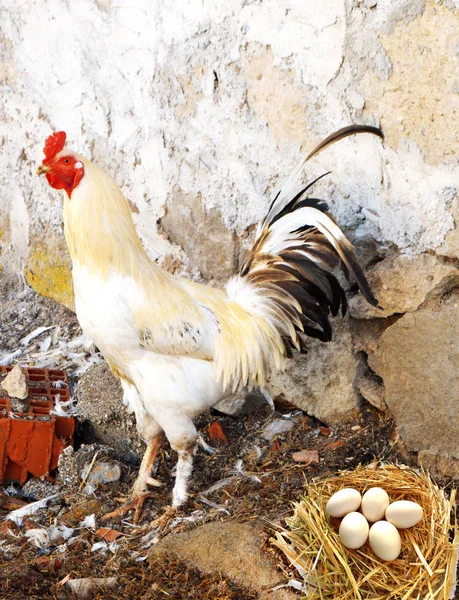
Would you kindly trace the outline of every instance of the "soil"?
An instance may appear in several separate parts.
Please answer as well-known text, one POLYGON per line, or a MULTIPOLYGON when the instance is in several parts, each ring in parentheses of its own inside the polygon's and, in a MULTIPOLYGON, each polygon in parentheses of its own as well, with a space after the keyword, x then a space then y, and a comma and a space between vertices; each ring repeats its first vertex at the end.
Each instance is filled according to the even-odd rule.
MULTIPOLYGON (((78 484, 60 487, 58 499, 26 520, 20 528, 3 520, 8 512, 22 503, 0 491, 0 600, 53 599, 66 600, 74 597, 65 584, 67 578, 118 577, 115 588, 95 590, 91 598, 128 599, 252 600, 263 597, 260 590, 252 590, 222 573, 206 573, 168 553, 149 553, 148 542, 152 535, 149 525, 170 504, 176 456, 165 441, 160 452, 154 477, 163 482, 163 487, 154 489, 151 497, 146 501, 142 522, 135 527, 131 515, 102 523, 99 518, 120 506, 126 499, 137 474, 137 465, 124 464, 119 482, 101 485, 90 495, 80 491, 78 484), (38 548, 24 536, 28 529, 47 527, 53 524, 76 528, 74 543, 66 544, 62 538, 43 548, 38 548), (111 537, 121 533, 112 545, 99 550, 92 550, 94 543, 103 541, 98 527, 109 528, 111 537), (97 523, 96 528, 80 528, 82 519, 94 513, 97 523)), ((300 499, 307 481, 335 474, 339 471, 378 460, 388 460, 416 466, 416 455, 406 451, 390 418, 366 403, 350 422, 329 426, 287 405, 277 405, 274 413, 267 404, 244 418, 224 416, 214 411, 199 418, 196 424, 202 436, 216 451, 209 456, 200 448, 195 457, 189 502, 159 535, 163 537, 190 530, 208 522, 258 522, 265 531, 265 548, 279 572, 279 581, 285 579, 281 569, 285 564, 281 556, 269 543, 270 534, 292 510, 292 502, 300 499), (262 432, 275 419, 290 419, 294 424, 292 429, 268 442, 263 439, 262 432), (318 459, 310 464, 294 460, 293 453, 303 451, 317 451, 318 459)), ((20 301, 3 296, 0 351, 10 352, 16 348, 20 339, 39 325, 59 324, 70 336, 79 335, 75 315, 51 302, 26 291, 20 301)), ((49 495, 50 483, 42 486, 49 495)), ((86 435, 84 443, 92 442, 86 435)))
MULTIPOLYGON (((392 423, 374 408, 365 408, 353 422, 329 427, 299 412, 291 416, 296 422, 292 430, 268 443, 262 440, 260 434, 269 422, 283 416, 267 407, 243 419, 210 414, 201 417, 197 424, 206 441, 212 444, 216 452, 209 456, 201 450, 196 455, 188 505, 178 515, 192 520, 183 520, 171 532, 165 531, 164 536, 194 528, 200 523, 212 521, 230 521, 245 522, 255 519, 264 523, 267 540, 275 525, 291 512, 291 502, 300 499, 306 480, 333 474, 339 470, 381 459, 399 460, 415 466, 415 457, 407 454, 397 437, 392 423), (293 460, 292 453, 304 449, 318 451, 319 463, 307 465, 293 460), (228 442, 208 439, 207 430, 217 421, 228 442), (229 484, 209 493, 202 494, 216 483, 232 477, 229 484), (241 459, 244 475, 234 475, 236 462, 241 459)), ((156 488, 151 499, 147 500, 140 528, 133 527, 132 518, 118 519, 100 525, 124 533, 116 541, 120 547, 113 553, 90 552, 92 545, 102 539, 91 530, 83 530, 77 542, 61 551, 56 544, 40 551, 23 537, 26 527, 49 526, 54 520, 69 527, 77 527, 85 516, 95 513, 97 518, 118 507, 127 495, 137 473, 137 468, 128 465, 123 469, 124 475, 118 483, 102 485, 90 497, 74 489, 63 489, 60 503, 33 515, 17 537, 2 536, 6 541, 0 563, 0 598, 12 600, 27 598, 72 598, 72 594, 59 582, 69 574, 72 578, 117 576, 120 582, 114 589, 97 592, 93 598, 200 598, 249 600, 259 597, 257 591, 246 589, 222 574, 212 575, 203 573, 174 557, 161 555, 161 559, 135 560, 148 555, 148 550, 141 547, 150 521, 156 518, 170 502, 173 483, 172 471, 175 465, 175 456, 164 442, 155 476, 166 484, 161 488, 156 488)), ((273 562, 282 563, 276 552, 272 551, 273 562)), ((0 518, 10 510, 9 506, 0 510, 0 518)))
POLYGON ((11 285, 7 285, 0 279, 0 355, 13 351, 19 347, 20 340, 39 326, 59 325, 62 329, 65 336, 69 338, 73 337, 79 329, 76 315, 62 305, 48 298, 40 296, 26 286, 21 292, 11 285))

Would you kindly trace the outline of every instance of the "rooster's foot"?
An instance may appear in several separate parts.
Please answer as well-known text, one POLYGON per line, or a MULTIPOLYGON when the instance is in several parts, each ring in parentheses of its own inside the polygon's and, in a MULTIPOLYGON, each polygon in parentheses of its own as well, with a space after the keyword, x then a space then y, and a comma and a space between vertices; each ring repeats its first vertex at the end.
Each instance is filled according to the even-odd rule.
POLYGON ((148 445, 140 467, 138 476, 135 482, 132 490, 130 499, 119 508, 109 513, 105 514, 102 518, 104 522, 112 519, 125 516, 130 510, 134 510, 134 523, 137 524, 141 517, 145 500, 153 495, 151 491, 148 490, 148 486, 153 486, 158 487, 163 486, 161 482, 151 477, 151 472, 154 465, 155 459, 162 440, 162 433, 156 437, 152 439, 148 445))
POLYGON ((178 511, 177 507, 172 506, 168 506, 164 508, 163 513, 156 518, 145 526, 145 531, 155 531, 155 536, 158 540, 165 535, 173 524, 174 519, 177 515, 178 511))
POLYGON ((149 497, 153 497, 153 493, 149 491, 145 491, 139 493, 129 501, 125 502, 122 506, 115 510, 102 516, 101 519, 102 522, 106 522, 115 519, 119 517, 124 517, 129 511, 134 510, 134 516, 133 521, 136 525, 140 520, 145 502, 149 497))

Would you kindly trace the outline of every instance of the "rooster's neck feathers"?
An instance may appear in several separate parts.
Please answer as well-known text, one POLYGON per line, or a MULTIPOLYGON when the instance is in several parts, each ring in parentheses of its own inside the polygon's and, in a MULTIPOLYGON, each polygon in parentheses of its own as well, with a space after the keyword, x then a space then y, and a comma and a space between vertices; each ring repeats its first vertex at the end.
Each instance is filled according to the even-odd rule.
POLYGON ((83 266, 104 277, 113 272, 123 276, 139 276, 146 268, 152 276, 152 269, 159 274, 161 270, 148 259, 134 225, 128 202, 114 181, 100 169, 85 158, 74 154, 84 164, 85 174, 81 182, 74 191, 70 200, 65 199, 64 212, 65 235, 73 263, 83 266))

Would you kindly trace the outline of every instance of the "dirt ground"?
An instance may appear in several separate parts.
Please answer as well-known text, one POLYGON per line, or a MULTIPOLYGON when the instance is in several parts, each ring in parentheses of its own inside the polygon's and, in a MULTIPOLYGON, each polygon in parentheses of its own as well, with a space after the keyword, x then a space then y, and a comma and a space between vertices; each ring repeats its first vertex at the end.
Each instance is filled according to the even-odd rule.
MULTIPOLYGON (((19 526, 3 520, 10 510, 21 506, 21 491, 15 498, 0 488, 0 600, 14 600, 54 598, 64 600, 75 597, 65 584, 65 580, 86 577, 117 578, 115 587, 96 590, 91 597, 109 599, 156 599, 249 600, 260 598, 260 590, 249 589, 223 573, 205 573, 169 553, 151 554, 149 548, 157 534, 149 525, 170 503, 176 457, 164 441, 154 476, 165 484, 156 489, 146 503, 141 524, 133 525, 132 514, 102 524, 100 517, 118 507, 126 498, 137 473, 136 465, 121 464, 121 478, 117 482, 100 485, 88 495, 76 485, 59 487, 58 496, 19 526), (28 530, 54 525, 75 529, 70 543, 66 543, 65 536, 39 548, 26 535, 28 530), (95 526, 81 526, 85 517, 95 514, 95 526), (98 550, 93 545, 104 541, 98 550)), ((201 449, 196 453, 188 503, 159 535, 166 536, 193 529, 207 522, 257 522, 264 530, 265 548, 282 581, 288 571, 282 558, 268 542, 273 531, 291 511, 292 502, 300 499, 307 481, 332 475, 341 470, 379 460, 388 460, 416 467, 416 455, 407 452, 390 418, 367 404, 349 423, 328 426, 289 406, 277 404, 274 413, 267 404, 244 418, 224 416, 214 411, 201 417, 197 422, 198 430, 216 452, 210 456, 201 449), (280 419, 293 423, 291 430, 266 441, 261 435, 270 423, 280 419), (303 450, 318 452, 311 464, 295 460, 292 454, 303 450)), ((73 335, 78 331, 73 315, 66 310, 59 314, 49 312, 49 302, 36 298, 32 306, 35 316, 20 327, 22 304, 3 302, 2 349, 9 352, 16 347, 20 338, 37 325, 37 317, 54 318, 73 335)), ((104 452, 99 449, 97 461, 104 460, 104 452)), ((92 442, 87 438, 77 440, 78 444, 92 442)), ((45 496, 55 491, 47 486, 45 496)), ((442 481, 442 485, 451 486, 452 482, 442 481)))
MULTIPOLYGON (((414 458, 405 452, 390 422, 374 409, 365 409, 352 424, 328 427, 305 415, 298 413, 294 415, 296 422, 292 430, 268 443, 261 440, 260 433, 269 422, 282 416, 280 411, 273 412, 267 407, 243 419, 213 415, 202 416, 198 423, 199 430, 217 451, 209 456, 200 450, 196 455, 188 505, 178 515, 185 518, 195 516, 195 520, 182 520, 168 535, 193 528, 204 522, 233 520, 244 522, 255 519, 262 522, 268 539, 273 526, 291 512, 291 502, 301 497, 305 481, 335 473, 339 470, 380 459, 400 460, 407 464, 415 464, 414 458), (308 465, 293 460, 292 453, 304 449, 318 451, 319 463, 308 465), (228 441, 209 439, 208 431, 211 425, 217 422, 228 441), (216 483, 231 478, 229 482, 213 492, 201 495, 216 483), (235 473, 236 462, 241 459, 244 475, 235 473)), ((188 565, 171 557, 135 560, 148 554, 148 550, 142 549, 142 540, 148 532, 148 524, 170 503, 175 457, 164 442, 155 476, 165 483, 164 487, 155 489, 153 497, 147 501, 141 527, 133 527, 131 518, 113 520, 103 526, 124 533, 117 540, 119 547, 114 553, 91 552, 91 546, 102 538, 90 530, 83 530, 77 541, 62 552, 57 543, 43 549, 36 548, 24 536, 25 530, 54 522, 77 528, 86 515, 95 514, 97 518, 117 507, 127 494, 137 472, 136 467, 125 467, 122 479, 116 484, 101 485, 89 496, 76 490, 63 489, 58 502, 30 517, 22 529, 16 529, 18 537, 7 536, 7 545, 0 560, 0 587, 2 599, 45 598, 71 599, 72 594, 59 583, 67 574, 73 578, 94 577, 118 577, 116 588, 102 591, 94 598, 201 598, 246 600, 258 597, 257 592, 243 588, 224 576, 204 575, 188 565)), ((0 514, 4 517, 13 505, 4 495, 0 500, 0 514)), ((272 550, 271 559, 281 565, 281 558, 272 550)))

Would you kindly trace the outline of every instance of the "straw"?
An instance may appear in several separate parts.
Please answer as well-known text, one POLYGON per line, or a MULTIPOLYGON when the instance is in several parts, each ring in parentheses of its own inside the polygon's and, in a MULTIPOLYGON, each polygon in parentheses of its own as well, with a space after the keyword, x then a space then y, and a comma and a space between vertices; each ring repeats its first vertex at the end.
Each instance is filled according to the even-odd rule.
POLYGON ((304 598, 321 600, 332 598, 339 600, 448 600, 455 577, 459 536, 457 525, 454 515, 455 489, 448 499, 445 494, 431 479, 428 473, 399 465, 373 463, 309 485, 305 497, 295 504, 293 516, 286 519, 287 528, 277 532, 272 542, 282 551, 304 580, 304 598), (417 502, 424 509, 423 519, 411 529, 399 530, 402 541, 402 553, 395 561, 386 562, 378 558, 372 551, 368 543, 358 550, 349 550, 343 546, 338 535, 339 519, 331 518, 325 511, 326 502, 337 490, 347 487, 355 488, 362 494, 371 487, 382 487, 389 495, 391 502, 402 499, 417 502))

